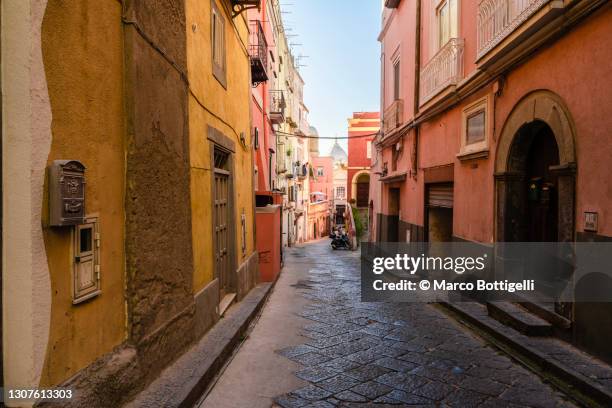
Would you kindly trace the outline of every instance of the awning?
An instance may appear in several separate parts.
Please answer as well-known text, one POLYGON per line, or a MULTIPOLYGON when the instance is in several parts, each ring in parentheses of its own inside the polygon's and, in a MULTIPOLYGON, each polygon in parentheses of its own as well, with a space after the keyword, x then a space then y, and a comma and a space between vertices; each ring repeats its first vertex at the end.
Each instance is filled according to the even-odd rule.
POLYGON ((383 177, 382 177, 378 180, 384 183, 390 183, 395 182, 402 181, 406 180, 407 176, 407 172, 400 172, 402 173, 397 173, 383 177))

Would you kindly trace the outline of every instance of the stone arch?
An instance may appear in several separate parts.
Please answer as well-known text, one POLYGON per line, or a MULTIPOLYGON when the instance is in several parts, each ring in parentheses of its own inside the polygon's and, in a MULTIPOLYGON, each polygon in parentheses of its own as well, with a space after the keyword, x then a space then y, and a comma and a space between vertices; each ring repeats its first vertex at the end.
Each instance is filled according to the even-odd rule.
POLYGON ((509 171, 508 162, 513 141, 520 128, 526 124, 538 120, 547 124, 553 132, 559 148, 560 165, 576 163, 575 142, 575 127, 568 109, 560 97, 552 92, 545 90, 539 90, 531 93, 522 98, 515 106, 505 122, 497 146, 497 151, 495 165, 495 173, 502 173, 509 171))
POLYGON ((552 131, 558 148, 558 164, 549 168, 558 178, 558 214, 557 241, 573 241, 575 220, 575 188, 576 154, 575 146, 576 134, 574 123, 570 113, 565 104, 559 96, 547 90, 538 90, 528 94, 517 103, 504 123, 497 145, 495 160, 496 221, 495 235, 497 241, 522 241, 524 236, 520 226, 520 221, 524 214, 525 189, 526 177, 524 169, 524 154, 526 149, 519 144, 526 142, 521 135, 525 128, 536 123, 543 123, 552 131))
MULTIPOLYGON (((368 170, 360 170, 353 175, 351 182, 351 197, 349 198, 357 200, 358 190, 358 186, 359 180, 364 178, 364 176, 367 176, 368 180, 368 185, 370 181, 370 174, 368 170)), ((368 201, 369 203, 369 199, 368 197, 368 201)))

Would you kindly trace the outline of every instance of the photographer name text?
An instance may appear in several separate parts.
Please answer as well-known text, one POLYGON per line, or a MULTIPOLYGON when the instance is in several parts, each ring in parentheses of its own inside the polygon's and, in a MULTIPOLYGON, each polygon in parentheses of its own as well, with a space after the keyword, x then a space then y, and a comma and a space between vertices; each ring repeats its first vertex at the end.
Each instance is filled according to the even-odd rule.
POLYGON ((501 291, 510 293, 526 291, 533 291, 535 286, 535 280, 525 280, 518 282, 513 282, 506 280, 488 282, 484 280, 478 280, 475 282, 452 282, 445 280, 422 280, 417 282, 409 280, 402 280, 395 282, 387 282, 380 280, 373 280, 373 290, 378 291, 451 291, 465 292, 482 291, 501 291))

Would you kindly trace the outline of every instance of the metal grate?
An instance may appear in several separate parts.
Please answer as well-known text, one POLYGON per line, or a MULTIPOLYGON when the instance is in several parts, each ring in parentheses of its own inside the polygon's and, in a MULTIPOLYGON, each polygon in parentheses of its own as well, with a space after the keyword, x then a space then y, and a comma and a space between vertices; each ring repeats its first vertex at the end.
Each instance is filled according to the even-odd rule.
POLYGON ((229 162, 229 152, 228 152, 217 147, 215 147, 214 152, 214 166, 216 169, 229 170, 228 168, 229 162))

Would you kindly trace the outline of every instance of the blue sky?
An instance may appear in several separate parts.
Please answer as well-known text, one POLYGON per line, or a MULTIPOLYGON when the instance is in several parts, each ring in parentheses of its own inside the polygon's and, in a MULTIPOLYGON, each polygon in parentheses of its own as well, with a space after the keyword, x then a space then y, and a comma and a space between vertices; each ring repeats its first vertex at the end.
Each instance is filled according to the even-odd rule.
MULTIPOLYGON (((301 68, 300 72, 306 83, 304 90, 305 102, 310 111, 309 122, 319 130, 320 136, 346 136, 347 122, 353 111, 379 111, 380 48, 377 38, 380 29, 381 7, 381 0, 281 0, 284 25, 289 28, 287 35, 297 34, 299 36, 289 38, 289 42, 303 44, 292 48, 295 56, 304 55, 309 56, 300 61, 307 66, 301 68)), ((333 140, 320 140, 320 150, 322 154, 327 153, 333 144, 333 140)), ((346 140, 340 142, 346 149, 346 140)))

